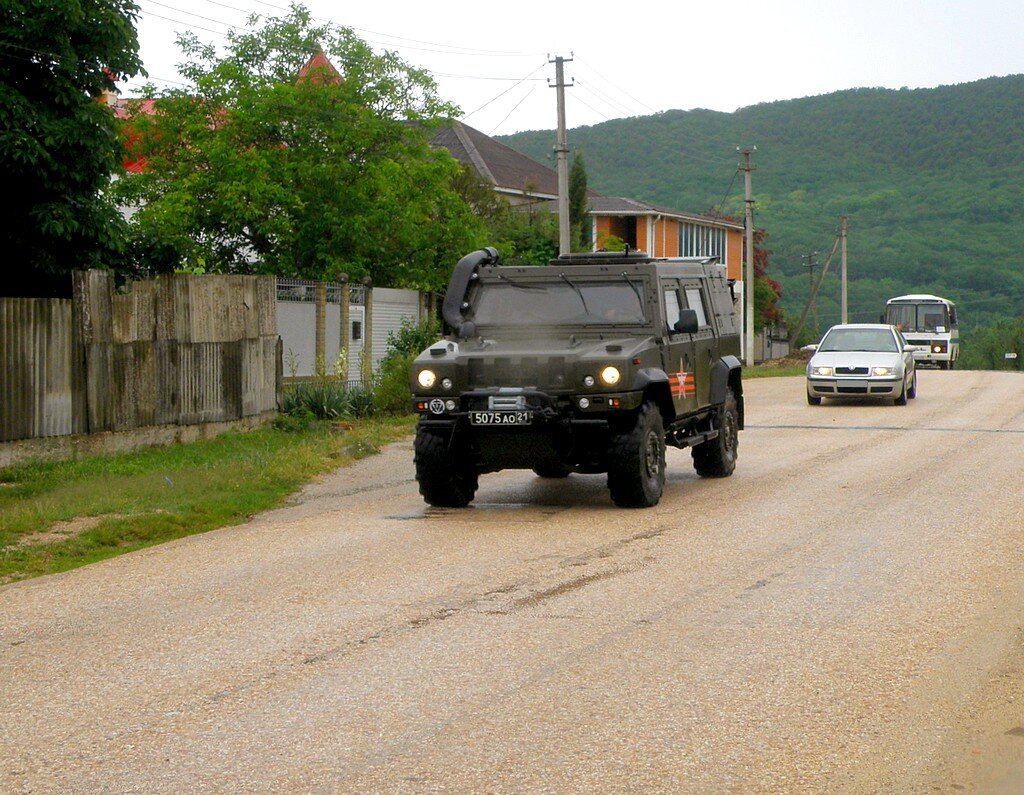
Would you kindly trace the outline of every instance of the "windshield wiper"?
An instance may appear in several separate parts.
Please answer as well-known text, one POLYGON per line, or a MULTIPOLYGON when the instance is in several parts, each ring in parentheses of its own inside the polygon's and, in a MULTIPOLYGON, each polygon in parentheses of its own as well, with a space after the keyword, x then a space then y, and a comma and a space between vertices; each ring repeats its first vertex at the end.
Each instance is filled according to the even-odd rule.
POLYGON ((542 286, 533 284, 528 284, 519 282, 499 272, 498 274, 498 278, 510 284, 510 285, 519 289, 532 290, 540 290, 542 291, 546 289, 542 286))
POLYGON ((590 315, 583 293, 580 288, 571 281, 569 279, 564 273, 560 273, 559 276, 564 281, 577 293, 581 300, 585 314, 590 315))
POLYGON ((628 285, 629 285, 636 295, 641 308, 643 307, 643 300, 641 294, 639 290, 629 278, 627 272, 622 272, 622 276, 628 285))

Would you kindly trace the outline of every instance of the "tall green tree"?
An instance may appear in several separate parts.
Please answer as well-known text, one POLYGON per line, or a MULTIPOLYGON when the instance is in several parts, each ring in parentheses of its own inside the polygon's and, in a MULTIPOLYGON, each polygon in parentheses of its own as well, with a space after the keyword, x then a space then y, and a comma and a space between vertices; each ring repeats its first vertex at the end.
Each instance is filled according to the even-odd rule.
POLYGON ((0 19, 0 180, 9 196, 0 219, 0 237, 3 241, 5 258, 19 279, 5 279, 4 292, 32 295, 64 294, 70 292, 70 269, 114 265, 123 237, 123 218, 104 193, 112 174, 121 167, 123 150, 113 112, 99 100, 104 91, 113 91, 115 75, 132 76, 142 71, 135 28, 138 6, 129 0, 6 0, 0 19))
POLYGON ((140 110, 130 118, 137 155, 146 158, 146 170, 120 182, 120 197, 140 207, 131 221, 138 253, 164 268, 183 265, 196 270, 227 272, 263 272, 317 279, 370 276, 376 284, 438 290, 446 281, 456 258, 485 242, 483 226, 457 188, 462 176, 457 162, 444 150, 433 150, 428 142, 435 125, 457 111, 439 98, 433 78, 390 53, 377 54, 348 28, 314 24, 307 10, 294 5, 285 17, 251 17, 247 30, 230 34, 223 56, 191 34, 178 39, 185 59, 180 72, 195 88, 165 91, 154 99, 152 114, 140 110), (327 56, 307 65, 321 51, 327 56))
POLYGON ((578 148, 574 153, 569 175, 569 209, 571 234, 574 250, 589 250, 591 246, 590 233, 587 214, 587 175, 582 150, 578 148))

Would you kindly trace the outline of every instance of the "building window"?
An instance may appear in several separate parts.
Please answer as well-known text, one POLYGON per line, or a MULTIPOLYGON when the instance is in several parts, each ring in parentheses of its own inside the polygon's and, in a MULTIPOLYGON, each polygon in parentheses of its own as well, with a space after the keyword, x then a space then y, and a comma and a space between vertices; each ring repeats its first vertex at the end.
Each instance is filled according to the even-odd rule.
POLYGON ((726 230, 694 223, 682 222, 679 226, 679 248, 680 256, 689 257, 718 257, 718 262, 724 264, 726 260, 726 230))
POLYGON ((358 320, 354 320, 351 322, 352 330, 351 339, 354 341, 358 341, 362 340, 362 321, 358 320))

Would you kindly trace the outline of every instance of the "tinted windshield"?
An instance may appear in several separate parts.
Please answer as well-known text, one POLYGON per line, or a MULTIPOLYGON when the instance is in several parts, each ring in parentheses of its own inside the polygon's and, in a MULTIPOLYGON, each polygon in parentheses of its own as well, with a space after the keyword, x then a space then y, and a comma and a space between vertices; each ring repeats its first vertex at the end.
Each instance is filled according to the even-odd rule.
POLYGON ((929 304, 891 304, 887 307, 886 322, 892 324, 905 333, 910 332, 936 332, 940 327, 945 331, 949 331, 948 311, 945 305, 931 303, 929 304))
POLYGON ((646 320, 640 297, 643 293, 643 283, 638 280, 611 282, 588 282, 575 279, 561 282, 531 282, 521 278, 507 281, 481 283, 470 297, 471 309, 466 313, 477 325, 515 326, 629 324, 643 324, 646 320))
POLYGON ((843 351, 898 352, 896 341, 893 334, 887 329, 848 329, 834 329, 828 332, 818 348, 818 352, 843 351))

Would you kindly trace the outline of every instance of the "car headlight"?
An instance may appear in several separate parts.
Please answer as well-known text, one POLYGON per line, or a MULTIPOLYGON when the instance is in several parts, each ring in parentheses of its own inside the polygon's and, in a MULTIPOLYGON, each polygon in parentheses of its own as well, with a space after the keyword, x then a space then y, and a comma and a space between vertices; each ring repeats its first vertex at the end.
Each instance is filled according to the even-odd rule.
POLYGON ((890 376, 895 374, 895 367, 872 367, 872 374, 875 376, 890 376))
POLYGON ((818 366, 811 368, 811 374, 819 376, 831 376, 833 373, 833 368, 826 366, 818 366))
POLYGON ((436 381, 436 375, 432 370, 424 369, 419 372, 416 379, 418 384, 423 388, 428 389, 432 387, 436 381))
POLYGON ((620 371, 615 366, 608 366, 603 368, 600 374, 601 381, 605 384, 609 386, 617 384, 621 377, 620 371))

